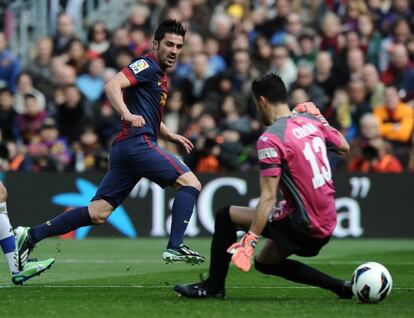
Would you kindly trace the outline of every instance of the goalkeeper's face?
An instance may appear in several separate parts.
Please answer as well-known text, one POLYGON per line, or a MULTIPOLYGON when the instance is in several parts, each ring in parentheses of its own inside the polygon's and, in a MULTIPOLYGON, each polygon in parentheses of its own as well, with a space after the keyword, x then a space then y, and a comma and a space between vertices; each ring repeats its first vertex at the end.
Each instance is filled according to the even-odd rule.
POLYGON ((162 68, 165 69, 173 67, 183 47, 184 41, 183 37, 179 35, 171 33, 166 33, 164 37, 159 42, 154 40, 153 44, 153 48, 156 54, 158 60, 162 68))

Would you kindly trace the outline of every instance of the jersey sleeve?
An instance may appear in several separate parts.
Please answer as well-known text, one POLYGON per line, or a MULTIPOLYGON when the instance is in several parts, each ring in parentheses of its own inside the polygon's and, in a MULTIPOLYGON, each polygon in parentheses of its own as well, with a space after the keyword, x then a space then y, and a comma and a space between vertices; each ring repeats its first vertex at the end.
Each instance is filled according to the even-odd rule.
POLYGON ((321 125, 322 128, 324 133, 325 140, 329 150, 333 150, 334 151, 340 147, 342 140, 340 133, 338 130, 332 127, 328 126, 328 127, 321 125))
POLYGON ((128 66, 124 67, 121 71, 128 79, 132 87, 140 83, 142 83, 149 82, 152 76, 154 71, 153 68, 150 63, 145 59, 136 59, 138 60, 133 60, 128 66))
POLYGON ((277 144, 270 136, 262 135, 258 140, 256 145, 256 149, 260 167, 260 176, 281 176, 281 153, 280 148, 277 144))

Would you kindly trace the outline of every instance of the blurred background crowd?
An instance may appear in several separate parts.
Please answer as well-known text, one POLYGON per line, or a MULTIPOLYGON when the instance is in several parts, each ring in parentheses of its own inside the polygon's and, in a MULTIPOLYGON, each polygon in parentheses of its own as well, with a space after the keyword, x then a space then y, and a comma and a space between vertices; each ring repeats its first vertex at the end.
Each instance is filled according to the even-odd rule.
POLYGON ((162 146, 179 155, 196 172, 248 171, 256 168, 255 141, 265 127, 261 123, 251 96, 250 83, 260 75, 273 71, 281 76, 289 90, 290 105, 310 100, 314 102, 332 125, 342 131, 352 146, 351 154, 343 159, 332 156, 332 169, 354 172, 401 172, 414 170, 413 124, 414 120, 414 2, 409 0, 292 0, 232 0, 226 1, 204 0, 135 0, 127 13, 128 17, 115 26, 98 17, 91 21, 85 17, 86 4, 96 7, 111 1, 49 0, 48 33, 33 39, 24 55, 18 57, 9 49, 13 36, 13 11, 9 8, 14 1, 1 1, 0 50, 0 171, 70 171, 107 170, 108 149, 120 126, 119 117, 105 97, 104 84, 136 57, 149 51, 152 46, 152 34, 159 21, 169 17, 179 20, 188 28, 184 48, 176 66, 169 74, 169 96, 163 120, 173 131, 184 135, 193 141, 196 149, 188 156, 174 145, 160 140, 162 146))

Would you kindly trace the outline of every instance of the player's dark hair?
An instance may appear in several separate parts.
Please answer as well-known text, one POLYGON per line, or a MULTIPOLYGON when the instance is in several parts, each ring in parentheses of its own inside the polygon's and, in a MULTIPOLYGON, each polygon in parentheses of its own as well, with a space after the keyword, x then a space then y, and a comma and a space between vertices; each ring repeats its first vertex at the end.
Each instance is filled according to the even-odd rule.
POLYGON ((254 80, 252 84, 252 90, 254 95, 257 100, 259 96, 265 97, 270 103, 279 104, 287 103, 287 90, 285 85, 281 78, 277 75, 273 73, 270 73, 254 80))
POLYGON ((186 32, 186 30, 183 25, 179 21, 172 19, 168 19, 164 21, 158 26, 158 27, 155 32, 154 39, 158 42, 160 42, 164 37, 166 33, 171 33, 182 36, 184 39, 186 32))

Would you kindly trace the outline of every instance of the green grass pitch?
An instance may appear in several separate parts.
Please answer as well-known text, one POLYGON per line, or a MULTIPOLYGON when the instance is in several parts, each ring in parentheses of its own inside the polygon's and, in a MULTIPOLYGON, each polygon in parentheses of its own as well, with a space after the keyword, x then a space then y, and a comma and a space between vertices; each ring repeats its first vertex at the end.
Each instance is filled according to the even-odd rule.
MULTIPOLYGON (((55 257, 57 262, 52 269, 22 286, 12 286, 4 259, 0 264, 0 317, 120 317, 124 318, 137 317, 309 317, 414 317, 414 240, 333 240, 324 248, 319 256, 304 261, 335 276, 349 279, 356 266, 367 261, 376 261, 385 265, 390 271, 394 281, 394 287, 390 296, 382 303, 375 305, 360 304, 355 300, 340 300, 334 295, 324 290, 296 284, 274 277, 263 275, 252 270, 248 273, 243 273, 232 267, 227 282, 227 300, 195 300, 179 298, 172 290, 173 284, 199 281, 199 273, 206 273, 209 265, 163 264, 161 254, 167 239, 89 239, 82 241, 49 239, 39 244, 31 256, 40 258, 55 257)), ((209 256, 210 239, 186 239, 188 245, 209 256)))

